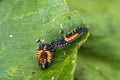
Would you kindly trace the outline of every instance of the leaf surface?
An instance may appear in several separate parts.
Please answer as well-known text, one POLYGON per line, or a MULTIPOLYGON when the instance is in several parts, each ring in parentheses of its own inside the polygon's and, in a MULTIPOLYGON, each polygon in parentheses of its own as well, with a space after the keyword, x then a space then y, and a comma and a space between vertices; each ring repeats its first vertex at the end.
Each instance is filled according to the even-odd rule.
POLYGON ((58 49, 55 53, 52 64, 50 66, 47 70, 41 70, 37 63, 36 56, 38 46, 35 41, 36 41, 36 39, 40 38, 45 40, 45 43, 49 43, 54 40, 61 38, 64 35, 59 33, 60 28, 60 24, 62 24, 64 29, 65 33, 66 34, 72 30, 82 25, 82 21, 80 16, 78 12, 70 12, 64 0, 1 0, 0 3, 0 79, 3 80, 72 80, 75 66, 76 59, 77 47, 76 46, 79 41, 79 46, 81 46, 83 42, 87 39, 89 33, 87 33, 77 41, 74 45, 67 47, 66 48, 68 54, 65 56, 63 53, 62 49, 58 49))

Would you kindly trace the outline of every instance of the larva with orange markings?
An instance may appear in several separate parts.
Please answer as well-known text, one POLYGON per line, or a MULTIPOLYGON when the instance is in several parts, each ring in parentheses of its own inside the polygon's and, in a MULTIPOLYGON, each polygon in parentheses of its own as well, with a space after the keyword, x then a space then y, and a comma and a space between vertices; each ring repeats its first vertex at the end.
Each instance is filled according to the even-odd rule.
MULTIPOLYGON (((43 70, 47 69, 50 64, 51 64, 52 60, 53 53, 56 48, 64 47, 65 46, 73 42, 79 37, 84 34, 88 32, 88 28, 84 27, 80 27, 82 28, 77 28, 77 29, 71 32, 60 39, 58 40, 52 41, 51 44, 40 44, 38 50, 37 56, 37 60, 39 65, 43 70)), ((40 40, 36 41, 39 42, 40 42, 40 40)))
POLYGON ((58 40, 52 41, 51 44, 54 48, 60 48, 69 44, 76 40, 76 39, 85 33, 89 32, 88 31, 88 28, 84 27, 79 27, 81 28, 78 28, 75 30, 66 35, 60 39, 58 40))
POLYGON ((37 60, 39 65, 43 70, 49 68, 47 67, 51 64, 52 60, 53 52, 54 51, 52 47, 50 46, 52 45, 46 44, 40 44, 39 49, 38 47, 37 60))

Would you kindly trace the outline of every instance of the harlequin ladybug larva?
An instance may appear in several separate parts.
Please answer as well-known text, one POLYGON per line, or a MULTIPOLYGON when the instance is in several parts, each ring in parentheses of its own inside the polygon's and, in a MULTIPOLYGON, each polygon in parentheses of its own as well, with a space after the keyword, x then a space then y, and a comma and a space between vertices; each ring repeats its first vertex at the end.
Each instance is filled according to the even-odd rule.
POLYGON ((74 30, 60 39, 58 40, 52 41, 51 44, 54 48, 60 48, 65 46, 73 42, 74 41, 83 34, 87 32, 88 32, 88 28, 84 27, 79 27, 81 28, 76 28, 78 29, 74 30))
POLYGON ((50 65, 52 61, 52 57, 54 52, 56 48, 61 48, 62 46, 62 48, 67 45, 68 45, 73 42, 79 37, 83 34, 88 32, 88 28, 84 27, 80 27, 82 28, 76 28, 78 29, 74 30, 60 39, 52 41, 50 44, 43 44, 43 41, 45 40, 39 40, 41 39, 37 40, 37 43, 41 43, 39 45, 37 56, 37 60, 39 65, 43 70, 47 69, 49 65, 50 65))
POLYGON ((38 65, 44 70, 48 68, 48 67, 51 63, 52 62, 52 58, 54 50, 51 46, 50 44, 43 44, 43 43, 39 45, 37 56, 38 65))

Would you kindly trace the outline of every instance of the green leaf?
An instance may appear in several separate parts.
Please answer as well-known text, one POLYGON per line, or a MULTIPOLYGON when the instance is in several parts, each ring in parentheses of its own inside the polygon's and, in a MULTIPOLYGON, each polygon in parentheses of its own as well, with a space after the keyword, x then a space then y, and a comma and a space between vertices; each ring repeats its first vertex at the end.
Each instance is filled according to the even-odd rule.
POLYGON ((79 80, 119 80, 120 78, 119 73, 120 75, 120 43, 119 45, 120 39, 120 25, 119 20, 120 22, 120 15, 119 17, 120 11, 119 9, 120 5, 119 6, 120 1, 118 0, 110 0, 112 1, 104 0, 91 0, 93 1, 87 0, 79 0, 73 1, 67 0, 69 4, 69 6, 71 10, 76 9, 81 13, 81 15, 85 17, 86 23, 88 23, 90 26, 91 35, 90 35, 88 40, 85 46, 82 47, 79 51, 80 54, 78 56, 77 65, 78 63, 77 68, 75 74, 76 79, 79 80))
POLYGON ((65 33, 66 34, 72 30, 82 25, 83 23, 81 17, 77 11, 71 12, 67 7, 66 3, 62 0, 1 0, 0 3, 0 80, 71 80, 73 79, 74 71, 76 63, 76 58, 77 48, 83 44, 87 39, 89 33, 87 33, 80 37, 73 45, 66 47, 67 55, 63 55, 63 53, 62 49, 60 49, 56 50, 53 60, 52 64, 50 66, 47 70, 41 70, 37 63, 36 56, 37 50, 36 50, 38 46, 35 41, 36 41, 36 39, 40 38, 45 40, 45 43, 49 43, 54 40, 61 38, 64 35, 59 33, 60 28, 60 24, 62 24, 64 29, 65 33))

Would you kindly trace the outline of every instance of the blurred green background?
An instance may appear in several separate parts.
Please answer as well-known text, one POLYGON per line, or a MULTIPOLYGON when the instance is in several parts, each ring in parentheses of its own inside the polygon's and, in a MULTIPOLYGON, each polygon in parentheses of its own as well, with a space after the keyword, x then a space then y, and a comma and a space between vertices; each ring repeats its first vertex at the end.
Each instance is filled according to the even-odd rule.
POLYGON ((75 74, 75 80, 120 80, 120 48, 120 42, 119 44, 120 38, 120 16, 120 0, 67 0, 67 3, 70 10, 78 10, 81 15, 84 19, 86 23, 90 26, 90 33, 91 33, 89 38, 85 44, 85 45, 81 47, 77 56, 77 66, 75 74))

